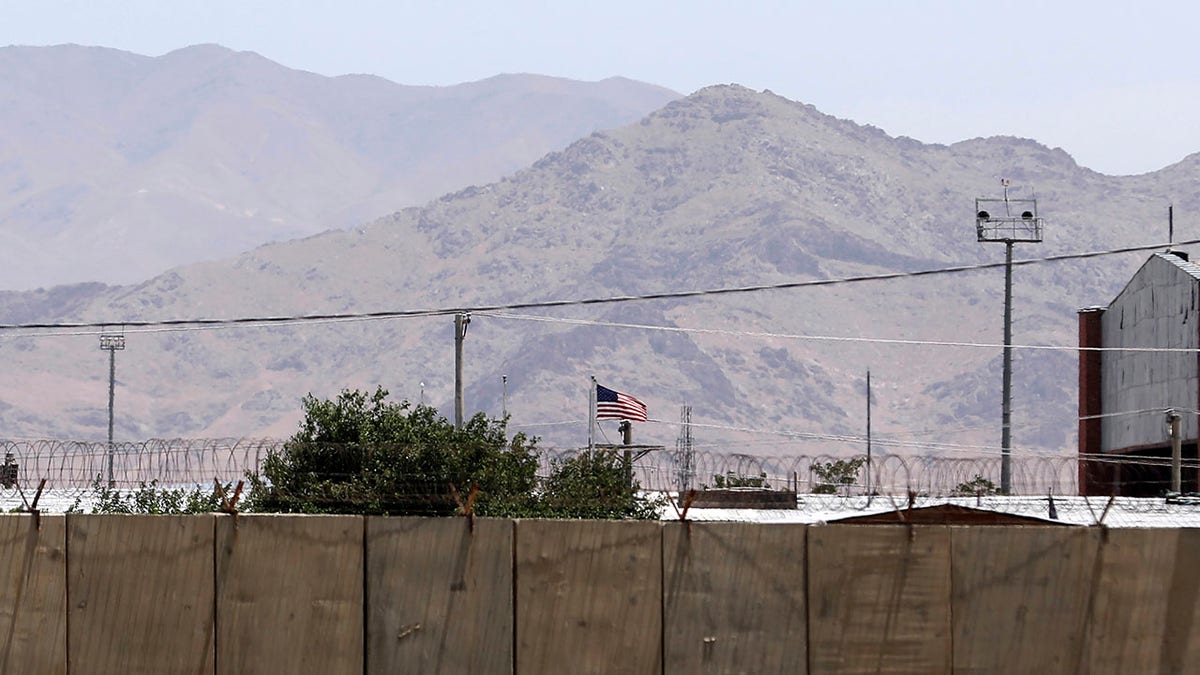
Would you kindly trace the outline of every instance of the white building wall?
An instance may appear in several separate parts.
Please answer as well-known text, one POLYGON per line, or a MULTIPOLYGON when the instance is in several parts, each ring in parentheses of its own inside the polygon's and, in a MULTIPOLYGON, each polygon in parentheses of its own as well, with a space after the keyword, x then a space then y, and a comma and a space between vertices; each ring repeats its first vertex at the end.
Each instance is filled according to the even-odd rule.
MULTIPOLYGON (((1106 352, 1101 356, 1101 387, 1103 399, 1102 452, 1111 452, 1120 449, 1168 442, 1164 410, 1195 411, 1200 409, 1200 378, 1197 352, 1106 352)), ((1169 254, 1155 254, 1143 266, 1102 316, 1103 347, 1147 347, 1196 349, 1200 340, 1200 318, 1197 314, 1197 289, 1200 284, 1200 267, 1169 254)), ((1182 434, 1184 439, 1198 438, 1197 414, 1182 414, 1182 434)))

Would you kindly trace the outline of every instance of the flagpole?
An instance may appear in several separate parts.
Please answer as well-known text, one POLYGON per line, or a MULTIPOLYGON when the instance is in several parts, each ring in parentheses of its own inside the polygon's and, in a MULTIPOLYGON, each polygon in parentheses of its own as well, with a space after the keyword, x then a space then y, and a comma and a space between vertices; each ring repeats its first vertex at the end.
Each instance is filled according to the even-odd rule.
POLYGON ((590 380, 589 395, 588 428, 588 449, 591 454, 594 450, 594 431, 596 416, 596 403, 597 383, 595 377, 591 375, 590 380))

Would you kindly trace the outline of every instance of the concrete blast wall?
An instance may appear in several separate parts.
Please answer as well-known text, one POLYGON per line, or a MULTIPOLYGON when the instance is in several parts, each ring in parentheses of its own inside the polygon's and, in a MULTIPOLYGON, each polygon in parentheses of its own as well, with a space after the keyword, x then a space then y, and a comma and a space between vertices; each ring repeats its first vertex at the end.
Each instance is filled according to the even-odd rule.
POLYGON ((69 592, 69 634, 67 650, 71 674, 214 672, 214 519, 183 516, 136 516, 72 515, 67 517, 67 581, 69 592))
POLYGON ((950 602, 951 552, 949 527, 941 526, 908 527, 836 525, 810 528, 808 542, 809 645, 811 673, 845 673, 930 674, 951 672, 951 613, 950 602))
POLYGON ((807 525, 762 525, 746 523, 668 523, 663 527, 663 598, 665 674, 693 674, 743 672, 790 674, 804 672, 807 667, 807 612, 805 554, 807 525))
POLYGON ((218 675, 297 673, 308 672, 326 675, 362 675, 364 650, 363 518, 356 516, 256 516, 218 517, 216 536, 217 671, 218 675))
POLYGON ((513 523, 507 520, 477 519, 471 527, 465 519, 399 518, 369 517, 366 537, 367 653, 368 673, 423 675, 465 673, 481 675, 513 672, 513 523))
POLYGON ((1200 530, 1110 530, 1064 527, 828 525, 426 519, 343 516, 32 516, 0 514, 0 672, 13 673, 436 673, 1042 673, 1190 673, 1200 661, 1200 530))
POLYGON ((517 521, 516 578, 517 673, 602 673, 653 674, 662 673, 662 561, 661 528, 658 522, 580 521, 517 521))
POLYGON ((952 529, 952 560, 953 664, 955 673, 989 673, 1002 663, 1012 672, 1072 675, 1086 671, 1081 666, 1085 652, 1088 603, 1093 594, 1100 531, 1089 528, 1025 528, 985 527, 952 529))
POLYGON ((1097 571, 1091 580, 1094 594, 1081 673, 1176 673, 1195 672, 1200 661, 1200 577, 1197 573, 1197 563, 1200 559, 1200 529, 1172 530, 1112 530, 1102 538, 1095 567, 1097 571))
POLYGON ((0 596, 0 673, 38 673, 55 674, 67 672, 67 652, 66 517, 61 515, 43 516, 37 520, 31 515, 4 514, 0 518, 0 586, 4 589, 0 596))

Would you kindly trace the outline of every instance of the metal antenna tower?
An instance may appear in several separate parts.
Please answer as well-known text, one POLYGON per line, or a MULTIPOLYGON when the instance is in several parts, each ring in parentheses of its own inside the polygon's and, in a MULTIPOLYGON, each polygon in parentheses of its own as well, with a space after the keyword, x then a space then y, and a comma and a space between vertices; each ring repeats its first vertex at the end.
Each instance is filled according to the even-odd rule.
POLYGON ((681 426, 676 445, 676 456, 678 471, 677 476, 679 489, 681 493, 691 489, 695 476, 694 453, 691 420, 692 407, 684 404, 681 408, 681 426))
POLYGON ((1043 241, 1043 220, 1038 215, 1036 199, 1009 199, 1010 180, 1002 178, 1003 198, 977 198, 975 202, 977 237, 978 242, 1003 242, 1006 246, 1002 391, 1001 490, 1003 494, 1011 494, 1011 421, 1012 337, 1012 259, 1013 245, 1018 242, 1039 243, 1043 241))

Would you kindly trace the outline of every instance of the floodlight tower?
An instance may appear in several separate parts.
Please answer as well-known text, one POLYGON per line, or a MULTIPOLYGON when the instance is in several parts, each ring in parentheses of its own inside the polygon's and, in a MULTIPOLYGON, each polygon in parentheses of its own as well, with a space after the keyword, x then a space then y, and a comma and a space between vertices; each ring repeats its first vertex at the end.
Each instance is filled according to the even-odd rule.
POLYGON ((1004 194, 1003 198, 979 198, 975 199, 977 238, 978 242, 1003 242, 1006 246, 1004 327, 1002 390, 1001 489, 1004 494, 1011 494, 1011 390, 1012 370, 1011 355, 1012 347, 1012 259, 1013 245, 1018 242, 1039 243, 1043 240, 1043 220, 1038 215, 1036 199, 1010 199, 1008 193, 1009 179, 1001 179, 1004 194))
POLYGON ((125 336, 121 334, 101 334, 99 338, 99 348, 110 353, 108 403, 108 432, 107 469, 108 487, 113 489, 114 485, 113 467, 114 451, 113 439, 114 419, 115 364, 115 351, 125 350, 125 336))

